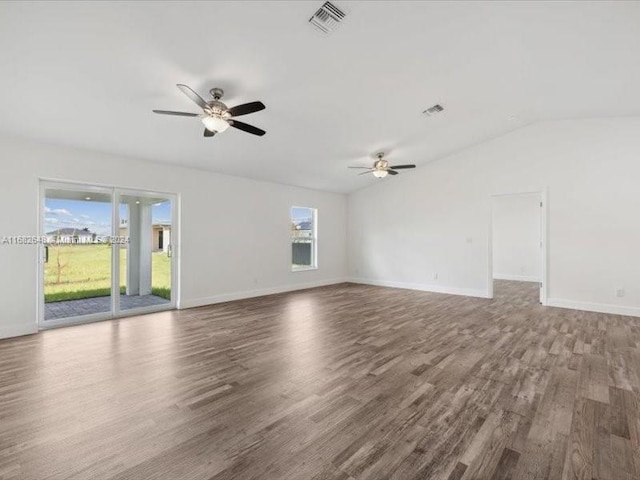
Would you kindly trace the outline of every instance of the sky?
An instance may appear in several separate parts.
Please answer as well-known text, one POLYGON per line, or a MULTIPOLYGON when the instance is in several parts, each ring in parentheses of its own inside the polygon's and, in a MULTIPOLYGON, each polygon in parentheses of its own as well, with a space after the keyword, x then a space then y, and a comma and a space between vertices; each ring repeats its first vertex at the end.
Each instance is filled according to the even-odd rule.
MULTIPOLYGON (((111 203, 94 201, 50 199, 45 199, 45 234, 60 228, 76 228, 80 230, 86 228, 93 233, 100 235, 111 235, 111 203)), ((152 206, 152 223, 171 223, 171 213, 170 202, 168 201, 152 206)), ((312 221, 313 213, 311 208, 291 207, 291 217, 295 224, 305 221, 312 221)), ((120 219, 127 219, 127 210, 125 205, 120 205, 120 219)))
POLYGON ((295 207, 291 207, 291 214, 292 220, 296 225, 303 221, 308 221, 312 220, 313 216, 313 212, 311 208, 295 207))
MULTIPOLYGON (((44 234, 62 228, 76 228, 80 229, 87 228, 93 233, 100 235, 111 235, 111 203, 94 201, 74 200, 45 199, 45 223, 44 234)), ((152 223, 171 223, 171 205, 170 201, 152 206, 152 223)), ((120 219, 127 218, 127 209, 125 205, 120 205, 120 219)))

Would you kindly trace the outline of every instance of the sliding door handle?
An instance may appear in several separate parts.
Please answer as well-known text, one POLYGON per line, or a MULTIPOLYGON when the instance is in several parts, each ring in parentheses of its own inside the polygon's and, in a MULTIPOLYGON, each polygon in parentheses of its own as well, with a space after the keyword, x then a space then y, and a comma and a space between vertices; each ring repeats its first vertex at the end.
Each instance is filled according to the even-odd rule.
POLYGON ((170 259, 172 256, 172 244, 168 244, 167 247, 167 255, 170 259))

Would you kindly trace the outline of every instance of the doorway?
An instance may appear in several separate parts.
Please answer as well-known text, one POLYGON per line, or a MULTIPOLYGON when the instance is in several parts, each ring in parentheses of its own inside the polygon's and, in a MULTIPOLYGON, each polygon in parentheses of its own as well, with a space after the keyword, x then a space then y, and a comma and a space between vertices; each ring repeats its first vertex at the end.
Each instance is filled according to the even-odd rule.
POLYGON ((547 296, 547 260, 547 237, 546 228, 547 210, 546 191, 539 191, 491 195, 491 216, 489 250, 489 298, 494 298, 497 289, 500 297, 509 295, 524 301, 535 301, 545 305, 547 296))
POLYGON ((40 329, 72 324, 83 323, 128 315, 171 309, 176 306, 176 261, 174 240, 177 236, 177 199, 176 195, 83 184, 42 181, 40 191, 40 234, 43 240, 39 256, 40 273, 39 304, 39 325, 40 329), (158 232, 162 232, 162 242, 159 242, 158 232))

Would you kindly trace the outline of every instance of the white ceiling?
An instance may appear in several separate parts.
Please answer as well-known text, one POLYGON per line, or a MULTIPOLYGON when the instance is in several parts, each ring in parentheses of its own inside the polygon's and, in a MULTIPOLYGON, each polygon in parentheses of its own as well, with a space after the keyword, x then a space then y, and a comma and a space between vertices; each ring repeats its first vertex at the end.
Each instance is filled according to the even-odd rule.
POLYGON ((306 22, 323 0, 308 2, 29 2, 0 2, 0 133, 236 175, 337 192, 349 192, 381 180, 346 169, 348 165, 369 165, 376 150, 388 150, 391 163, 426 163, 454 151, 536 121, 555 118, 636 115, 640 113, 640 2, 434 2, 402 1, 336 2, 350 13, 336 32, 324 37, 306 22), (225 102, 230 106, 256 100, 265 102, 267 110, 241 118, 268 131, 262 138, 233 129, 208 140, 202 137, 203 128, 197 119, 154 115, 152 109, 199 112, 174 85, 186 83, 204 96, 214 85, 226 89, 225 102), (420 112, 437 102, 447 109, 437 117, 427 117, 420 112))

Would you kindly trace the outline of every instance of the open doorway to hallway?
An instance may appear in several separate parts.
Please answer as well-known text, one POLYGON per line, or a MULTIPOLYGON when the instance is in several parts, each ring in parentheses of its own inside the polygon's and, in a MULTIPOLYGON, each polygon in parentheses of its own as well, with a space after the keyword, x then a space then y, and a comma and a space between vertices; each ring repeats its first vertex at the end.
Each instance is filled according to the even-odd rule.
POLYGON ((543 192, 527 192, 523 193, 496 195, 491 196, 491 232, 490 279, 493 297, 520 303, 546 303, 546 286, 544 280, 546 272, 546 259, 545 200, 543 192))

